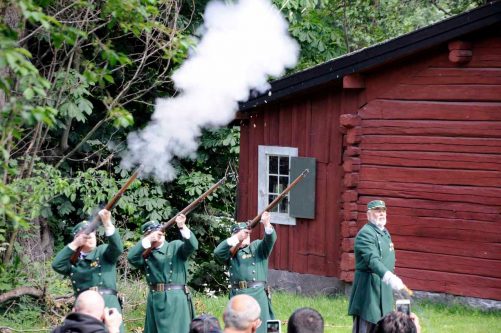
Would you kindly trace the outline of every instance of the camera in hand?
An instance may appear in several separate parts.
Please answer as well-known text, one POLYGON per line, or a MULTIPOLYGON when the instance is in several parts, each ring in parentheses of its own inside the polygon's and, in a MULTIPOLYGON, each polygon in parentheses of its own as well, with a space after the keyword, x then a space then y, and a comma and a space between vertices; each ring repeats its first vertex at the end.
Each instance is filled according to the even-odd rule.
POLYGON ((280 320, 269 320, 266 322, 267 328, 266 333, 281 333, 281 325, 280 320))
POLYGON ((405 313, 410 316, 411 310, 410 300, 406 299, 404 300, 397 300, 396 303, 396 311, 405 313))

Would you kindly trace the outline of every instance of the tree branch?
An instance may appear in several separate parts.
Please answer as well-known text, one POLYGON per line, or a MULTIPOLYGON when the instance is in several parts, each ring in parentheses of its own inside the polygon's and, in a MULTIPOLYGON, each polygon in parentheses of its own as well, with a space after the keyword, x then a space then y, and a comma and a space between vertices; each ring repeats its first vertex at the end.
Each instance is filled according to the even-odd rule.
POLYGON ((60 159, 56 165, 55 164, 55 168, 59 168, 59 167, 65 160, 76 152, 89 138, 93 135, 96 130, 100 128, 103 124, 109 120, 108 116, 98 122, 87 134, 73 149, 60 159))

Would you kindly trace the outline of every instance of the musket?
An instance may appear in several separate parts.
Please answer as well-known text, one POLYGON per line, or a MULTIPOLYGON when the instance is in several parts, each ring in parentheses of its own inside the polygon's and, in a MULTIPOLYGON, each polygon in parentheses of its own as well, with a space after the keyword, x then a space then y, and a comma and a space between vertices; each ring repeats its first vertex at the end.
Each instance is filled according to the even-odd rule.
MULTIPOLYGON (((259 222, 263 213, 272 209, 291 191, 293 187, 294 187, 309 173, 309 169, 305 169, 299 176, 295 178, 293 182, 289 184, 289 186, 283 191, 267 206, 257 215, 251 220, 247 221, 247 229, 250 230, 254 228, 259 222)), ((242 242, 240 242, 234 246, 230 249, 231 257, 234 257, 238 251, 242 242)))
MULTIPOLYGON (((143 167, 141 164, 134 172, 124 185, 120 189, 108 202, 103 209, 110 211, 112 210, 127 189, 134 181, 138 176, 143 167)), ((97 213, 91 222, 81 231, 74 237, 76 237, 81 234, 88 235, 93 232, 97 229, 100 223, 100 217, 97 213)), ((78 261, 82 247, 79 247, 71 257, 70 260, 73 265, 78 261)))
MULTIPOLYGON (((193 210, 211 194, 219 187, 225 182, 228 176, 226 175, 216 183, 209 188, 206 192, 201 195, 196 199, 166 222, 162 223, 158 231, 164 232, 175 223, 176 217, 182 214, 187 215, 193 210)), ((148 249, 144 250, 142 256, 146 259, 150 255, 153 250, 158 245, 154 241, 148 249)))

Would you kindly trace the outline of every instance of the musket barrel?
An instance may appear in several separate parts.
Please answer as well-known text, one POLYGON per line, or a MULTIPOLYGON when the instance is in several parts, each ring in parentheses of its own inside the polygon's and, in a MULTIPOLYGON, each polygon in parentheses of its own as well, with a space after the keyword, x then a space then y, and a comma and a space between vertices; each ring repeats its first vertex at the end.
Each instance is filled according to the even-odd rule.
MULTIPOLYGON (((213 185, 205 192, 183 209, 166 222, 161 225, 160 230, 164 232, 171 226, 175 223, 176 217, 181 214, 186 215, 190 213, 193 210, 211 194, 227 180, 227 176, 225 176, 213 185)), ((150 254, 155 245, 153 243, 150 248, 146 249, 142 254, 143 258, 147 258, 150 254)))
MULTIPOLYGON (((293 182, 288 185, 286 189, 283 191, 269 204, 257 215, 251 220, 247 222, 248 226, 247 227, 249 230, 253 228, 257 225, 260 220, 263 213, 272 209, 293 189, 309 172, 309 169, 305 169, 299 176, 295 178, 293 182)), ((231 257, 232 257, 237 253, 240 246, 241 242, 230 249, 231 257)))
POLYGON ((309 173, 309 169, 306 169, 297 177, 269 204, 257 215, 249 222, 249 229, 250 229, 256 226, 264 212, 269 211, 275 207, 280 201, 284 199, 287 194, 309 173))
MULTIPOLYGON (((143 168, 143 165, 140 165, 134 172, 124 185, 120 189, 113 197, 113 198, 108 201, 104 208, 109 211, 112 209, 123 195, 127 189, 139 175, 139 174, 143 168)), ((96 230, 99 224, 100 218, 98 214, 95 214, 91 222, 78 234, 84 234, 88 235, 96 230)), ((80 255, 81 247, 79 247, 72 256, 70 260, 74 264, 76 263, 80 255)))

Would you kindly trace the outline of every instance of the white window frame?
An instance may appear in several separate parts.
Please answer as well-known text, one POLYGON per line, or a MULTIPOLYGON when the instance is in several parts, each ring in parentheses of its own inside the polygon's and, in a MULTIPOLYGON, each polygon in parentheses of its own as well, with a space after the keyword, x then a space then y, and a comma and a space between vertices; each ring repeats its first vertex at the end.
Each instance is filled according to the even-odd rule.
MULTIPOLYGON (((258 145, 258 215, 268 204, 267 198, 268 198, 268 162, 267 156, 272 155, 298 157, 298 148, 291 147, 271 146, 258 145)), ((296 225, 296 218, 292 217, 287 213, 271 212, 271 222, 277 224, 292 225, 296 225)), ((289 164, 289 178, 290 176, 290 162, 289 164)))

